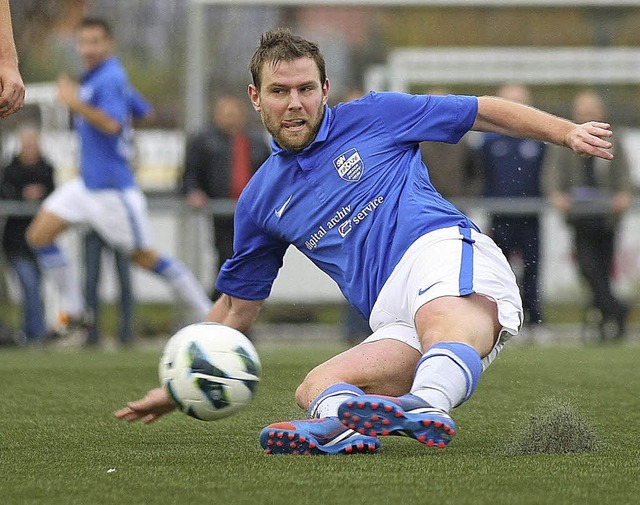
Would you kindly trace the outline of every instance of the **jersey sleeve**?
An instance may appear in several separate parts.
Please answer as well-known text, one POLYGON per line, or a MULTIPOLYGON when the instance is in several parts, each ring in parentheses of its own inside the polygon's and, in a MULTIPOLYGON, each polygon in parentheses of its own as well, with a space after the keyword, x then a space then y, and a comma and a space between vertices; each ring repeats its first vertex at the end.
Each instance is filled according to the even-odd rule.
POLYGON ((98 108, 121 125, 125 124, 129 115, 130 105, 129 100, 130 92, 129 87, 125 79, 117 78, 110 80, 102 79, 97 89, 92 105, 98 108))
POLYGON ((151 112, 152 108, 150 104, 143 96, 139 91, 132 87, 131 87, 129 91, 129 106, 131 114, 134 118, 142 118, 148 116, 151 112))
POLYGON ((234 221, 234 252, 233 257, 225 262, 221 269, 216 282, 216 289, 221 292, 244 300, 265 300, 270 294, 273 283, 283 263, 283 258, 289 244, 273 237, 255 223, 248 208, 244 205, 242 196, 236 210, 234 221))
POLYGON ((380 116, 399 144, 412 143, 427 141, 456 143, 470 130, 474 123, 477 115, 478 105, 477 97, 460 95, 413 95, 391 92, 376 94, 380 110, 380 116))

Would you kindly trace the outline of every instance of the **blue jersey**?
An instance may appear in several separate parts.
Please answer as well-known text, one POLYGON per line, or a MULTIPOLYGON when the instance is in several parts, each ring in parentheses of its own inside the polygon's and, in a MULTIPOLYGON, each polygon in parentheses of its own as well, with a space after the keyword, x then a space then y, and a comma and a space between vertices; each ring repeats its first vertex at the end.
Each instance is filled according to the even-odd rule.
POLYGON ((404 253, 415 240, 430 231, 451 226, 475 227, 472 222, 439 194, 431 184, 419 150, 419 142, 428 140, 455 143, 472 127, 477 114, 477 98, 462 96, 421 96, 396 93, 371 93, 360 99, 325 109, 325 115, 315 140, 300 152, 284 151, 273 141, 273 153, 253 177, 239 199, 235 220, 234 256, 223 265, 216 285, 220 291, 241 299, 258 300, 267 298, 288 246, 292 244, 335 281, 349 302, 367 318, 383 285, 404 253))
POLYGON ((122 189, 136 185, 130 165, 133 150, 133 135, 130 118, 148 115, 151 106, 129 84, 125 70, 115 57, 110 57, 83 75, 79 95, 83 102, 102 111, 120 124, 120 132, 112 136, 100 131, 78 114, 75 118, 75 126, 80 139, 80 172, 85 185, 90 189, 122 189))

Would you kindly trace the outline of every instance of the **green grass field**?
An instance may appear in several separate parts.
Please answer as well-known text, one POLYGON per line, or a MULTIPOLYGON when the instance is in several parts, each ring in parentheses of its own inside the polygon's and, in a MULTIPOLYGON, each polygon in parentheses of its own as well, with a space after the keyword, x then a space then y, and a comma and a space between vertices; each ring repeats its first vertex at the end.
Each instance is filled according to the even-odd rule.
MULTIPOLYGON (((640 495, 640 347, 631 344, 619 347, 508 347, 486 373, 472 401, 453 412, 459 434, 446 450, 429 449, 412 440, 398 437, 382 438, 382 452, 371 455, 320 457, 267 456, 258 445, 258 433, 265 424, 303 416, 292 401, 295 387, 311 367, 342 349, 336 344, 294 346, 290 343, 257 345, 265 368, 258 396, 251 407, 232 418, 206 424, 176 412, 149 427, 116 421, 110 413, 156 384, 159 351, 73 352, 3 349, 0 355, 0 371, 3 390, 0 412, 0 504, 25 504, 269 504, 548 504, 636 504, 640 495), (548 406, 560 405, 574 417, 582 420, 598 439, 595 451, 564 454, 528 453, 516 455, 508 449, 548 406)), ((543 417, 536 435, 552 438, 559 433, 558 450, 566 450, 562 426, 543 417)))

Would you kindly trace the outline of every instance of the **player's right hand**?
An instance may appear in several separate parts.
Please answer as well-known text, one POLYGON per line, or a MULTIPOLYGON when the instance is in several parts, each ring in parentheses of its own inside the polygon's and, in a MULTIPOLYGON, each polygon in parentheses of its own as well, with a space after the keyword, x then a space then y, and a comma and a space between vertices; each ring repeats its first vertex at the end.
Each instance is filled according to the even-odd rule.
POLYGON ((148 424, 155 421, 163 415, 172 411, 177 407, 171 399, 164 387, 159 387, 148 392, 145 397, 137 401, 129 402, 126 407, 114 412, 114 416, 119 419, 123 419, 129 422, 140 420, 143 424, 148 424))

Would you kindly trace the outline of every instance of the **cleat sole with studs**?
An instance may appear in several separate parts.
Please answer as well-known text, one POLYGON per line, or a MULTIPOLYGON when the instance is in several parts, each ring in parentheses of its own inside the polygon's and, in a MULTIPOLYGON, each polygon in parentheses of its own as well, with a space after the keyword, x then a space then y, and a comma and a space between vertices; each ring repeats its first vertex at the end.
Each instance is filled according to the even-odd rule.
POLYGON ((342 443, 327 447, 318 444, 311 438, 307 435, 301 434, 296 431, 282 430, 268 430, 264 429, 260 436, 260 443, 266 454, 316 455, 349 454, 370 454, 379 451, 379 443, 375 440, 362 441, 362 439, 346 440, 342 443))
POLYGON ((373 400, 362 399, 344 402, 339 408, 338 415, 343 425, 364 435, 377 436, 399 435, 413 438, 429 447, 444 448, 453 438, 456 432, 455 424, 451 419, 436 412, 424 413, 426 412, 413 413, 404 411, 401 406, 390 400, 377 398, 373 400))

